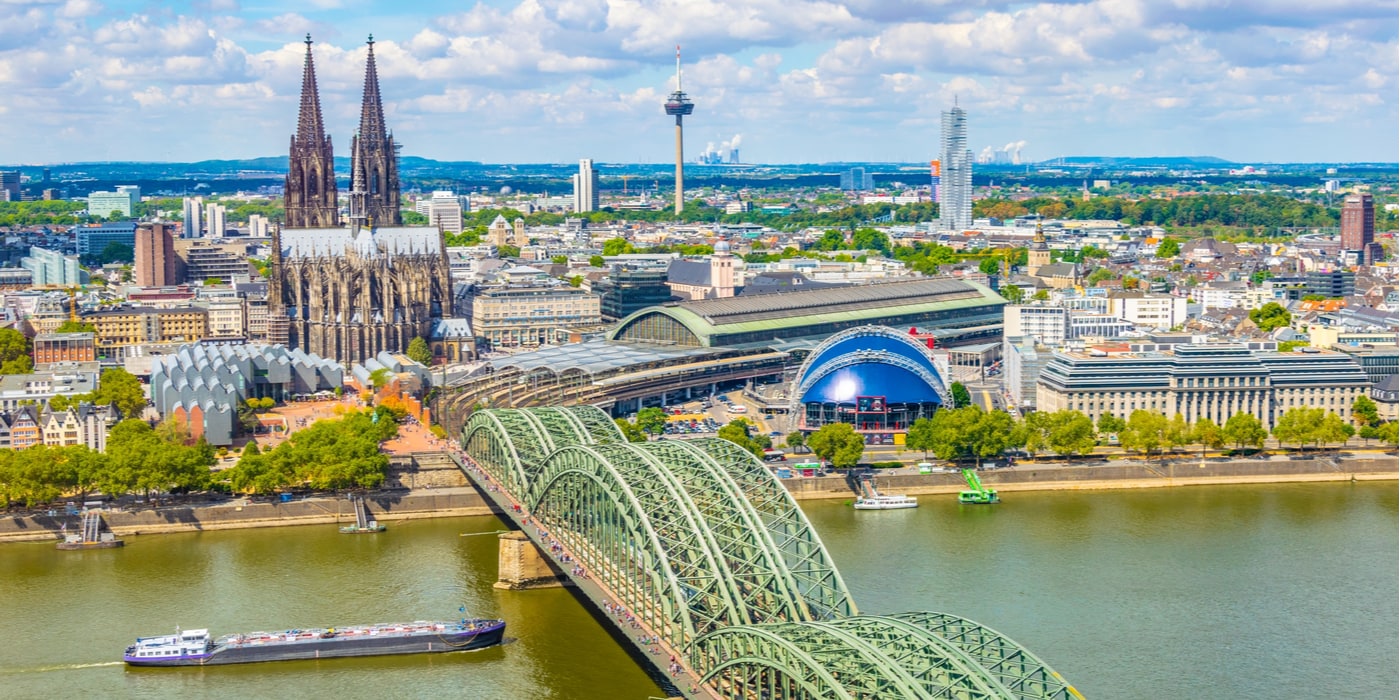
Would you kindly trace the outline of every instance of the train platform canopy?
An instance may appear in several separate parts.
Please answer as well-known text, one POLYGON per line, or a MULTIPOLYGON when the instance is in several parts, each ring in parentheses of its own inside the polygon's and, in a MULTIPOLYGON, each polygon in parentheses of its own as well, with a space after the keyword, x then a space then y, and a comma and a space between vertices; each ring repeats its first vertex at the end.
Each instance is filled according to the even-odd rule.
POLYGON ((495 371, 515 369, 525 374, 537 369, 546 369, 559 374, 571 370, 593 375, 600 375, 623 369, 634 369, 714 354, 709 349, 690 347, 665 347, 613 342, 600 338, 579 343, 544 347, 538 350, 493 360, 487 363, 495 371))
POLYGON ((855 286, 686 302, 642 309, 623 319, 608 337, 620 341, 694 347, 738 347, 771 346, 774 342, 826 337, 841 330, 871 324, 888 325, 896 327, 927 326, 943 328, 1000 327, 1004 298, 984 285, 961 280, 922 278, 855 286))

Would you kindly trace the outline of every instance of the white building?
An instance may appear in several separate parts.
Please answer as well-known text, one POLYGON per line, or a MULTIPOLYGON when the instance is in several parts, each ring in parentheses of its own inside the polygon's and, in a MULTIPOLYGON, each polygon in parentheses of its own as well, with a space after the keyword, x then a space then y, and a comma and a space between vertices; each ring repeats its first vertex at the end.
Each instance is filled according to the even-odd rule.
POLYGON ((1243 281, 1218 281, 1196 286, 1191 291, 1192 298, 1205 309, 1226 308, 1233 308, 1243 306, 1248 289, 1248 284, 1243 281))
POLYGON ((1107 312, 1135 325, 1163 329, 1168 329, 1184 324, 1187 319, 1187 298, 1168 295, 1126 291, 1109 295, 1107 312))
POLYGON ((203 217, 204 201, 202 197, 185 197, 182 204, 182 221, 183 225, 182 238, 198 238, 203 230, 203 217))
POLYGON ((88 196, 88 213, 92 215, 105 218, 116 212, 123 217, 132 217, 135 206, 140 200, 140 191, 139 186, 125 185, 117 187, 115 192, 103 191, 91 192, 88 196))
POLYGON ((225 234, 227 224, 226 217, 226 206, 216 203, 210 203, 206 205, 207 234, 206 238, 216 239, 223 238, 225 234))
POLYGON ((430 226, 439 227, 445 232, 458 233, 462 232, 464 223, 463 218, 463 210, 460 198, 455 194, 449 191, 434 191, 430 198, 419 199, 415 204, 415 208, 418 213, 427 217, 430 226))
POLYGON ((270 236, 270 224, 267 218, 258 214, 251 214, 249 217, 249 236, 253 238, 266 238, 270 236))
POLYGON ((598 175, 593 166, 593 161, 589 159, 580 159, 579 173, 573 176, 574 212, 589 212, 599 210, 598 175))
POLYGON ((945 230, 965 230, 972 225, 972 191, 971 182, 973 154, 967 147, 967 116, 965 111, 956 105, 953 109, 942 113, 941 152, 941 174, 938 186, 938 200, 940 207, 940 223, 945 230))
POLYGON ((1049 345, 1062 345, 1068 337, 1069 329, 1069 309, 1057 306, 1031 305, 1007 305, 1003 307, 1004 319, 1003 337, 1029 337, 1042 344, 1049 345))

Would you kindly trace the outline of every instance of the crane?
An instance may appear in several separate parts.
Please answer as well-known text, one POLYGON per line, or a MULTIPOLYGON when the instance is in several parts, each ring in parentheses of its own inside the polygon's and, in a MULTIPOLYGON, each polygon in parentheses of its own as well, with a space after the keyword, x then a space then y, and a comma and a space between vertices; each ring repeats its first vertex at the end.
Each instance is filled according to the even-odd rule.
POLYGON ((995 489, 991 489, 984 487, 976 473, 975 469, 965 468, 961 471, 970 490, 959 491, 959 503, 968 504, 994 504, 999 502, 999 498, 995 489))

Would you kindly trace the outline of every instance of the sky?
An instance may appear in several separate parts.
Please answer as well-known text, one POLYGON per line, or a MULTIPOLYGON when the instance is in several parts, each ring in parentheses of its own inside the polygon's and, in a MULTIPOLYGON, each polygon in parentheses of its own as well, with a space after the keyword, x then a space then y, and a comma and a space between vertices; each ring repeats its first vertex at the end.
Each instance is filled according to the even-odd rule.
POLYGON ((183 161, 283 155, 295 128, 306 33, 312 34, 326 127, 344 156, 359 114, 367 35, 373 33, 387 119, 406 155, 493 163, 664 162, 673 159, 673 125, 660 106, 674 86, 675 46, 682 45, 685 89, 697 106, 686 122, 686 158, 737 139, 744 162, 926 161, 938 156, 939 113, 957 104, 969 113, 969 145, 975 152, 1021 142, 1026 162, 1065 156, 1215 156, 1246 163, 1396 161, 1400 135, 1397 107, 1397 8, 1394 0, 1065 0, 1032 3, 991 0, 487 0, 477 3, 442 0, 0 0, 0 163, 25 164, 116 160, 183 161))

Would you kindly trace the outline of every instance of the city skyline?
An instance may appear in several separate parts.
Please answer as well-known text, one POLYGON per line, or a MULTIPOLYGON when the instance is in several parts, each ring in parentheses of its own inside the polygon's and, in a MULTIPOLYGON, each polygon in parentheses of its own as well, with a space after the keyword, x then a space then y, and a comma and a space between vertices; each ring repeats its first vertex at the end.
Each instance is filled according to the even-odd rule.
POLYGON ((1343 0, 1333 3, 1237 2, 1220 9, 1187 2, 989 3, 982 9, 944 8, 939 3, 783 0, 637 4, 616 0, 563 3, 519 0, 480 3, 463 13, 430 1, 410 11, 353 0, 318 0, 267 7, 227 0, 179 2, 162 9, 127 1, 20 2, 0 4, 0 22, 17 30, 0 40, 0 82, 12 99, 0 109, 12 125, 7 160, 23 164, 117 160, 181 162, 276 155, 298 97, 306 31, 314 34, 327 133, 349 134, 358 120, 368 34, 373 32, 386 113, 406 156, 485 162, 569 162, 588 155, 599 162, 663 163, 671 159, 672 137, 660 106, 671 88, 674 45, 685 47, 686 91, 706 109, 694 119, 687 160, 693 160, 707 144, 742 135, 748 162, 926 161, 938 156, 939 113, 957 103, 969 112, 968 147, 976 152, 1022 141, 1027 162, 1066 156, 1216 156, 1238 162, 1382 162, 1396 159, 1396 34, 1392 4, 1369 0, 1343 0))

